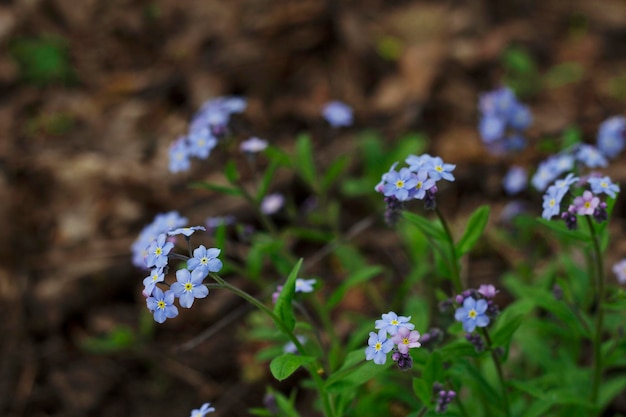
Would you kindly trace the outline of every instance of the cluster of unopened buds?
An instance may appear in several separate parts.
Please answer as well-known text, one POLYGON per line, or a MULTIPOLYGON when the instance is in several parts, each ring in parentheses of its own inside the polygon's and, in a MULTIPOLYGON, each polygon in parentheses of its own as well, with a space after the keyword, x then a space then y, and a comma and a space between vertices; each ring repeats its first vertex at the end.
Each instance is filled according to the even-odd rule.
POLYGON ((435 412, 440 413, 445 413, 449 404, 456 398, 456 392, 452 390, 446 390, 444 386, 437 382, 433 386, 433 393, 435 397, 437 402, 435 412))
POLYGON ((369 332, 368 346, 365 351, 366 360, 372 360, 377 364, 381 365, 386 363, 388 353, 392 351, 392 358, 397 364, 400 369, 407 370, 412 367, 413 361, 409 353, 409 348, 417 348, 421 346, 420 340, 420 333, 414 329, 415 325, 409 322, 412 317, 398 316, 395 312, 391 311, 386 314, 382 314, 382 319, 375 322, 375 327, 379 332, 369 332))

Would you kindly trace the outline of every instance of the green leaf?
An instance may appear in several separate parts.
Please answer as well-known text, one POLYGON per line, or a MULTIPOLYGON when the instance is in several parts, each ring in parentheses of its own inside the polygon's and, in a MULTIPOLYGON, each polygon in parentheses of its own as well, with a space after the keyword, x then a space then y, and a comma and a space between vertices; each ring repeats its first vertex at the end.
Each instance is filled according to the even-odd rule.
POLYGON ((204 189, 217 192, 228 195, 235 196, 240 196, 242 195, 241 191, 237 188, 208 183, 206 182, 192 182, 189 186, 191 188, 204 189))
POLYGON ((513 310, 506 310, 497 319, 496 326, 491 335, 492 342, 494 347, 504 346, 508 345, 513 335, 522 323, 524 319, 524 314, 516 314, 513 310))
POLYGON ((302 264, 303 260, 302 257, 293 268, 286 281, 276 302, 274 312, 280 321, 286 326, 289 331, 293 331, 296 322, 293 310, 292 302, 295 292, 295 284, 299 270, 302 264))
POLYGON ((291 161, 289 155, 281 149, 273 146, 269 146, 265 149, 264 153, 272 163, 276 163, 278 166, 287 167, 291 167, 291 161))
POLYGON ((489 206, 483 205, 474 211, 469 220, 464 234, 457 244, 457 256, 461 256, 470 251, 474 246, 483 233, 488 221, 490 210, 489 206))
POLYGON ((625 392, 626 388, 626 376, 618 376, 618 377, 608 380, 603 381, 599 388, 599 403, 602 408, 606 407, 615 397, 621 393, 625 392))
POLYGON ((270 364, 270 370, 272 374, 277 380, 281 381, 285 379, 295 372, 300 366, 305 365, 313 361, 315 358, 307 356, 296 355, 288 353, 286 353, 273 359, 270 364))
POLYGON ((321 191, 325 191, 329 189, 336 181, 339 176, 346 168, 350 159, 346 156, 342 156, 338 158, 329 166, 324 175, 321 182, 321 191))
POLYGON ((231 184, 235 184, 239 180, 240 176, 235 163, 235 162, 231 160, 229 161, 228 161, 225 167, 224 174, 227 179, 231 184))
POLYGON ((427 382, 420 378, 413 378, 412 384, 413 390, 415 394, 424 405, 428 405, 431 404, 433 392, 432 394, 432 385, 429 385, 427 382))
MULTIPOLYGON (((358 386, 365 383, 377 375, 383 372, 389 368, 393 362, 388 360, 385 364, 381 365, 376 364, 371 361, 365 361, 360 365, 358 365, 346 372, 338 372, 331 376, 326 382, 325 386, 327 391, 333 393, 340 393, 352 390, 358 386)), ((362 348, 361 353, 364 359, 364 351, 362 348)))
POLYGON ((444 371, 442 358, 441 354, 437 351, 433 351, 429 356, 426 363, 422 376, 427 385, 428 386, 432 387, 435 382, 444 383, 444 371))
POLYGON ((311 187, 311 188, 315 189, 316 179, 315 165, 314 164, 312 144, 310 138, 307 134, 301 134, 296 140, 295 148, 296 152, 295 157, 295 164, 294 168, 311 187))
POLYGON ((579 230, 568 230, 564 222, 563 221, 547 220, 543 218, 540 218, 536 220, 544 226, 545 226, 555 233, 560 237, 565 239, 587 243, 591 242, 589 235, 583 233, 579 230))
POLYGON ((355 272, 349 276, 342 283, 331 295, 326 302, 327 308, 329 310, 335 307, 343 298, 346 292, 351 288, 361 283, 369 280, 382 272, 382 267, 378 266, 368 266, 355 272))
POLYGON ((444 230, 442 229, 440 225, 433 222, 421 216, 405 211, 402 216, 411 223, 418 227, 422 233, 424 233, 427 237, 436 241, 443 241, 446 239, 444 230))
POLYGON ((276 171, 280 164, 276 161, 272 161, 269 166, 264 173, 258 189, 256 195, 256 202, 260 202, 267 193, 272 180, 276 171))

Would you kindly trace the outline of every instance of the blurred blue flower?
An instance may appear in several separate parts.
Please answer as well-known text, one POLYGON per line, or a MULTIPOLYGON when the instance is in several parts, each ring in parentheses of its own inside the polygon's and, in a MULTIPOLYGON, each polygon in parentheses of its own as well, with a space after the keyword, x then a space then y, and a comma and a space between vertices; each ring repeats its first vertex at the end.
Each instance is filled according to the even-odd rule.
POLYGON ((608 161, 597 148, 591 145, 581 144, 578 149, 576 153, 576 159, 581 162, 585 165, 590 168, 605 167, 608 165, 608 161))
POLYGON ((605 176, 601 178, 595 177, 589 177, 588 181, 591 187, 592 192, 595 194, 605 193, 606 194, 613 198, 615 198, 620 189, 618 185, 613 183, 609 176, 605 176))
POLYGON ((189 146, 185 137, 180 137, 170 146, 169 155, 169 172, 175 173, 188 170, 190 167, 190 150, 189 146))
POLYGON ((624 142, 626 138, 626 118, 619 116, 614 116, 604 121, 600 126, 597 138, 597 147, 603 154, 609 158, 615 158, 624 148, 624 142))
POLYGON ((351 108, 346 104, 340 101, 335 100, 328 103, 323 107, 322 114, 329 124, 334 127, 344 127, 351 126, 353 122, 353 112, 351 108))
POLYGON ((205 417, 207 413, 211 413, 215 411, 215 407, 211 407, 210 403, 204 403, 201 407, 200 409, 195 409, 191 411, 191 413, 190 417, 205 417))
POLYGON ((528 176, 527 171, 525 168, 518 166, 514 166, 509 169, 507 173, 503 179, 503 187, 507 194, 512 195, 516 194, 526 189, 528 182, 528 176))

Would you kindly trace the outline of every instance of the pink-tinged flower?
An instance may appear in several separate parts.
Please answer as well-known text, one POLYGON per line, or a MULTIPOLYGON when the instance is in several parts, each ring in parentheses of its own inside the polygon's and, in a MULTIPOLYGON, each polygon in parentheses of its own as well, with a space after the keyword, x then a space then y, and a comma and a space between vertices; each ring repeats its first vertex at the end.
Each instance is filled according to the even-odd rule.
POLYGON ((490 285, 483 284, 479 286, 478 292, 486 298, 493 298, 499 292, 493 285, 489 284, 490 285))
POLYGON ((391 339, 393 343, 397 345, 399 352, 407 355, 409 348, 421 347, 421 343, 418 342, 420 335, 418 331, 414 330, 410 330, 405 327, 400 327, 396 333, 391 339))
POLYGON ((247 153, 257 153, 262 151, 266 149, 268 145, 268 142, 264 140, 257 137, 251 137, 249 140, 243 141, 240 145, 240 151, 247 153))
POLYGON ((276 213, 284 206, 285 200, 284 196, 279 193, 275 193, 266 196, 262 201, 260 209, 263 213, 267 215, 271 215, 276 213))
POLYGON ((612 270, 616 275, 617 279, 620 284, 626 284, 626 259, 624 259, 620 261, 613 265, 612 270))
POLYGON ((595 196, 592 192, 587 190, 583 194, 583 195, 575 198, 573 202, 575 209, 577 214, 582 215, 593 215, 596 208, 600 202, 599 198, 595 196))

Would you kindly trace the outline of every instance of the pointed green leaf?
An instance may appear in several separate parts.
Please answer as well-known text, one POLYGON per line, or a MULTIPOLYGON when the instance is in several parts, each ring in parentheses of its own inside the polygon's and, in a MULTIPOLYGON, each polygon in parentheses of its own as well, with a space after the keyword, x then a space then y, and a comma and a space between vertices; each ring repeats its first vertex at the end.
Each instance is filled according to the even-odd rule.
POLYGON ((497 318, 495 330, 494 329, 491 336, 492 342, 494 347, 504 346, 508 345, 513 335, 522 323, 524 319, 524 314, 517 314, 512 310, 506 310, 497 318))
POLYGON ((346 156, 342 156, 338 158, 329 166, 324 175, 321 182, 321 187, 322 191, 328 190, 335 182, 339 176, 346 168, 350 159, 346 156))
POLYGON ((195 188, 204 189, 217 192, 228 195, 235 196, 241 196, 241 191, 237 188, 208 183, 206 182, 192 182, 190 185, 191 188, 195 188))
POLYGON ((415 394, 424 405, 429 405, 432 401, 432 384, 430 387, 427 382, 420 378, 413 378, 412 384, 413 390, 415 394))
MULTIPOLYGON (((361 364, 356 366, 345 372, 340 372, 336 373, 326 381, 326 388, 328 392, 339 393, 346 391, 354 390, 356 387, 365 383, 377 375, 383 372, 390 367, 393 361, 388 360, 385 364, 381 365, 376 364, 372 361, 365 361, 361 364)), ((363 360, 365 357, 364 349, 362 349, 363 360)))
POLYGON ((274 312, 276 315, 288 329, 289 331, 293 331, 295 324, 295 316, 293 310, 292 302, 295 292, 295 284, 299 270, 304 260, 300 259, 293 268, 286 281, 277 300, 274 308, 274 312))
POLYGON ((355 272, 346 278, 338 288, 331 294, 326 303, 329 310, 336 306, 343 298, 348 289, 368 280, 381 273, 383 269, 379 266, 368 266, 355 272))
POLYGON ((226 177, 231 184, 235 184, 239 180, 240 176, 236 166, 235 162, 231 160, 226 164, 224 173, 226 177))
POLYGON ((436 241, 445 241, 445 233, 441 226, 421 216, 406 211, 402 213, 404 218, 419 228, 421 232, 425 234, 429 239, 433 239, 436 241))
POLYGON ((259 185, 256 196, 256 201, 259 202, 265 197, 267 193, 272 180, 276 171, 280 164, 276 161, 272 161, 269 166, 266 170, 259 185))
POLYGON ((312 144, 309 135, 303 134, 296 139, 296 146, 295 165, 294 167, 306 182, 313 188, 315 188, 316 178, 312 144))
POLYGON ((428 386, 432 387, 435 382, 444 383, 444 371, 442 359, 441 354, 437 351, 433 351, 429 356, 426 363, 422 376, 424 380, 428 386))
POLYGON ((300 366, 305 365, 313 361, 313 357, 297 355, 288 353, 286 353, 273 359, 270 364, 270 370, 272 374, 277 380, 281 381, 285 379, 295 372, 300 366))
POLYGON ((470 251, 482 235, 487 224, 490 212, 489 206, 484 205, 475 210, 468 221, 467 227, 464 234, 457 244, 457 256, 461 256, 470 251))

